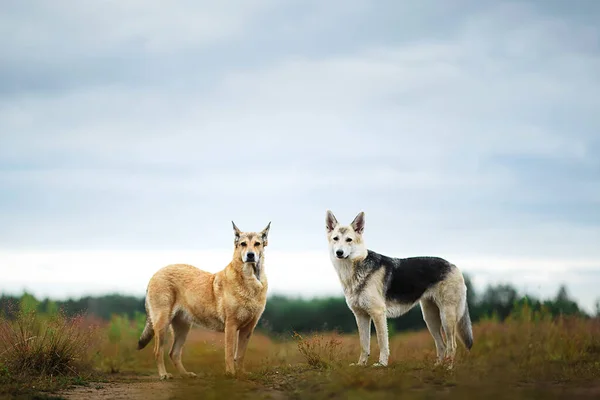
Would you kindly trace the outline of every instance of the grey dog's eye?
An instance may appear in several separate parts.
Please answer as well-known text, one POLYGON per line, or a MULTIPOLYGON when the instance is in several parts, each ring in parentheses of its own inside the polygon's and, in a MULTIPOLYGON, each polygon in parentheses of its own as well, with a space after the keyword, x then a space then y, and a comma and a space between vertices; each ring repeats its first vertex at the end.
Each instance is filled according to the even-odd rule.
POLYGON ((339 239, 337 236, 333 238, 334 241, 338 241, 339 239))
POLYGON ((352 240, 352 238, 346 238, 346 242, 351 242, 352 240))

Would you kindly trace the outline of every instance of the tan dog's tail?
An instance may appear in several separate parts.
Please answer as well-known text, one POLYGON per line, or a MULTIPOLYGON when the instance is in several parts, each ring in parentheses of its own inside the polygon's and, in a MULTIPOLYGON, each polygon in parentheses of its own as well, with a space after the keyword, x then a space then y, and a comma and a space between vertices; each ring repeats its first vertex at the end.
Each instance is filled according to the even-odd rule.
POLYGON ((138 342, 138 350, 143 349, 150 341, 154 336, 154 331, 150 316, 149 309, 147 292, 146 295, 145 305, 146 313, 146 321, 145 326, 138 342))
POLYGON ((152 323, 149 317, 147 317, 146 323, 143 331, 138 342, 138 350, 140 350, 144 348, 151 340, 154 336, 154 330, 152 324, 152 323))

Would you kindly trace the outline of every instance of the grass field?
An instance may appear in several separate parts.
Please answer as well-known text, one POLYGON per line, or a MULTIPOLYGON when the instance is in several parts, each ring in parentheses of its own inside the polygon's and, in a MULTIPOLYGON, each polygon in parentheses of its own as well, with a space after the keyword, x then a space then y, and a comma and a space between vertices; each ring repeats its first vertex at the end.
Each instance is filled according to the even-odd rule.
MULTIPOLYGON (((135 350, 141 322, 116 317, 109 323, 90 324, 89 320, 78 319, 64 325, 41 317, 21 324, 20 332, 17 323, 4 321, 0 336, 4 343, 0 348, 0 398, 149 399, 199 398, 206 399, 297 399, 478 398, 489 396, 496 398, 600 398, 600 319, 565 318, 551 319, 524 308, 503 323, 492 320, 480 322, 474 328, 475 344, 470 353, 460 347, 453 371, 433 367, 435 353, 432 339, 427 331, 395 335, 391 340, 390 366, 386 368, 350 367, 349 363, 356 361, 359 351, 357 335, 340 335, 329 333, 286 337, 276 340, 260 334, 255 335, 250 342, 246 359, 248 375, 232 379, 224 374, 223 335, 198 329, 192 331, 184 349, 183 361, 187 369, 198 374, 196 379, 179 379, 167 358, 167 367, 176 377, 172 380, 159 382, 152 352, 152 342, 145 350, 135 350), (7 331, 21 335, 11 347, 7 345, 7 331), (65 357, 43 361, 57 351, 65 357), (13 346, 21 340, 28 343, 18 351, 13 346)), ((375 362, 379 350, 373 336, 370 363, 375 362)))

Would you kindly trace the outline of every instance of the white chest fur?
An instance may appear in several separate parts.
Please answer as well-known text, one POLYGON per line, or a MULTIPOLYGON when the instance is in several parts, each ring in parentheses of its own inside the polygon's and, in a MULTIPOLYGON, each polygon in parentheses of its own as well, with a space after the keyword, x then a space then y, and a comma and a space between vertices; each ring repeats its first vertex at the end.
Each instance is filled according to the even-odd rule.
POLYGON ((337 273, 342 286, 344 292, 347 297, 351 295, 354 291, 357 282, 354 278, 354 267, 353 262, 347 259, 338 259, 334 257, 331 257, 332 263, 337 273))

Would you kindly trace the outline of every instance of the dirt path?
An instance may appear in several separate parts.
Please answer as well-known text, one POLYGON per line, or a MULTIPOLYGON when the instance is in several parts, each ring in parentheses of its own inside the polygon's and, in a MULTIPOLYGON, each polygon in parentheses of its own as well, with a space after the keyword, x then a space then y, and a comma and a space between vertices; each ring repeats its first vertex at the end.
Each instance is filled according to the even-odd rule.
POLYGON ((172 394, 175 382, 174 381, 164 382, 159 381, 150 377, 136 377, 134 381, 118 382, 93 382, 86 386, 77 386, 61 392, 57 394, 65 399, 74 400, 126 399, 137 400, 167 400, 172 398, 172 394))
MULTIPOLYGON (((258 383, 256 379, 234 381, 209 375, 201 377, 197 380, 179 379, 160 381, 153 375, 124 375, 107 377, 108 381, 102 382, 91 382, 85 386, 75 386, 55 394, 65 399, 74 400, 106 400, 110 399, 155 400, 168 400, 205 397, 214 398, 235 399, 239 398, 254 399, 285 400, 291 397, 312 398, 330 378, 313 371, 296 371, 290 370, 281 375, 276 372, 267 378, 263 377, 258 383), (295 391, 302 386, 301 382, 313 382, 302 390, 302 394, 295 391)), ((516 398, 528 398, 533 394, 544 396, 552 394, 560 398, 579 399, 598 399, 600 394, 600 382, 589 382, 583 385, 550 383, 522 384, 512 387, 516 398)), ((449 398, 461 398, 465 391, 461 387, 438 385, 433 382, 428 385, 402 389, 409 390, 419 398, 422 391, 437 395, 444 393, 449 398)), ((395 390, 387 389, 367 388, 370 383, 368 374, 363 374, 366 380, 360 382, 365 395, 371 390, 369 398, 394 398, 395 390)), ((335 395, 331 388, 326 388, 330 393, 330 398, 340 398, 348 387, 346 381, 340 381, 340 391, 335 395)), ((489 387, 483 386, 482 390, 492 393, 501 389, 492 383, 489 387)))
POLYGON ((214 381, 202 381, 175 379, 167 381, 160 381, 154 376, 120 376, 113 381, 105 382, 91 382, 85 386, 75 386, 57 393, 61 398, 72 400, 106 400, 110 399, 155 400, 170 400, 182 398, 195 398, 209 391, 212 395, 219 394, 226 398, 238 398, 239 394, 251 395, 243 398, 254 398, 259 393, 261 399, 283 400, 289 398, 283 391, 267 387, 254 387, 248 391, 241 389, 237 392, 230 392, 231 388, 236 386, 233 382, 221 381, 215 385, 214 381))
MULTIPOLYGON (((190 392, 189 396, 177 391, 177 381, 171 381, 165 382, 146 377, 124 382, 91 383, 87 386, 79 386, 57 393, 60 397, 71 400, 107 400, 111 399, 122 400, 128 399, 135 400, 172 400, 178 398, 184 398, 197 397, 198 392, 190 392)), ((573 399, 597 399, 600 394, 600 385, 594 383, 594 385, 576 388, 561 387, 559 384, 551 388, 546 394, 551 392, 573 399)), ((260 398, 264 399, 281 400, 289 398, 283 391, 267 389, 261 392, 260 398)), ((439 393, 439 388, 435 393, 439 393)), ((309 392, 305 394, 309 397, 309 392)))

